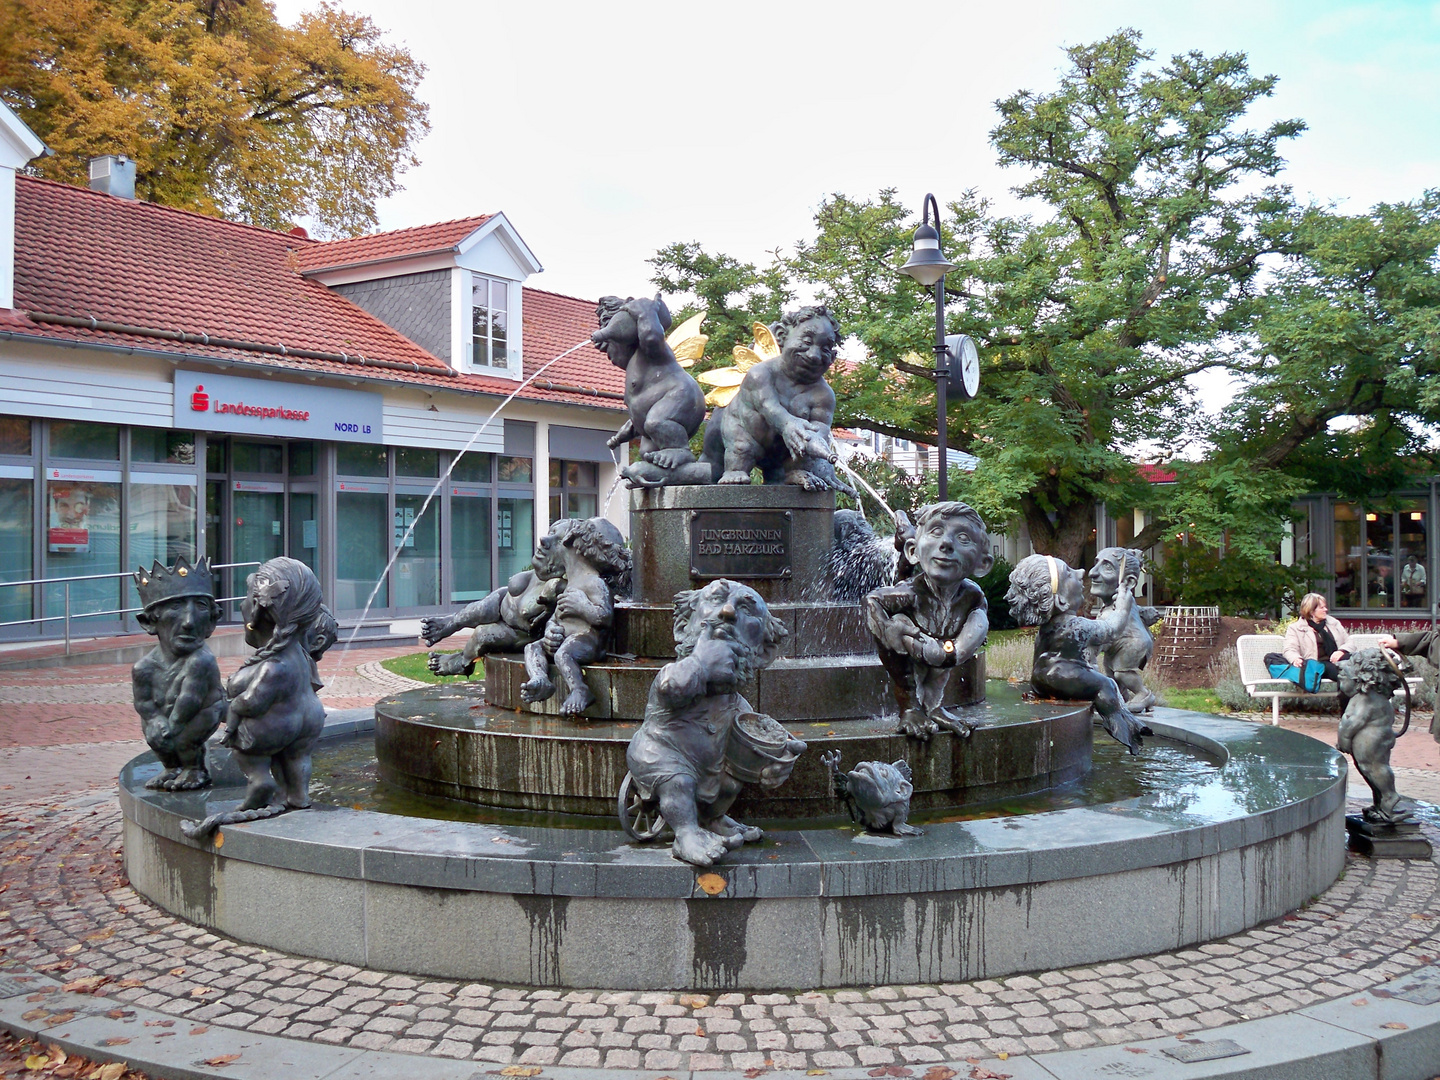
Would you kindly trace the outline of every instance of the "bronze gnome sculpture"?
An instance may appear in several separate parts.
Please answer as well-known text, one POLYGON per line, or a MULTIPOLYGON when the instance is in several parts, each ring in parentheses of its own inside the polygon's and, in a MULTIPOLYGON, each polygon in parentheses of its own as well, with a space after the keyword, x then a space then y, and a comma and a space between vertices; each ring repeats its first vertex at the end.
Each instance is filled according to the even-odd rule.
POLYGON ((1402 807, 1389 757, 1395 744, 1393 692, 1402 686, 1403 678, 1377 647, 1359 650, 1339 664, 1339 693, 1348 700, 1338 726, 1336 748, 1353 757, 1357 769, 1373 792, 1373 804, 1362 811, 1364 820, 1372 824, 1393 825, 1412 817, 1411 811, 1402 807))
POLYGON ((988 606, 983 591, 972 578, 986 574, 993 564, 987 530, 976 511, 962 502, 944 502, 924 506, 917 514, 913 533, 904 540, 899 559, 905 570, 913 566, 915 572, 900 584, 871 591, 865 599, 867 626, 875 640, 878 656, 891 677, 900 714, 899 729, 907 735, 926 740, 942 728, 968 737, 972 725, 941 706, 953 667, 974 657, 984 644, 988 631, 988 606))
MULTIPOLYGON (((540 637, 564 587, 564 564, 559 545, 542 538, 533 558, 531 568, 515 574, 506 585, 467 606, 453 616, 438 616, 421 619, 421 641, 431 646, 462 629, 470 628, 474 631, 459 653, 431 653, 427 662, 429 669, 439 675, 469 675, 474 672, 477 660, 484 655, 521 649, 540 637)), ((552 536, 561 522, 556 522, 547 536, 552 536)))
POLYGON ((891 832, 898 836, 917 836, 923 834, 923 830, 907 823, 913 789, 912 772, 908 763, 902 759, 889 763, 874 761, 860 763, 847 774, 840 769, 840 754, 838 750, 822 755, 821 761, 831 769, 832 789, 846 805, 852 820, 875 832, 891 832))
POLYGON ((606 296, 599 301, 596 313, 601 326, 591 337, 596 349, 606 353, 613 365, 625 371, 625 402, 630 416, 607 444, 612 450, 637 438, 640 442, 640 460, 619 470, 631 487, 651 487, 679 484, 707 484, 713 479, 711 465, 697 461, 688 444, 705 418, 704 394, 697 381, 679 363, 665 336, 673 320, 659 293, 653 300, 606 296))
POLYGON ((839 325, 824 306, 802 308, 787 314, 771 328, 782 353, 747 370, 736 395, 727 406, 715 408, 706 429, 703 454, 721 484, 751 484, 751 469, 759 468, 765 484, 787 483, 812 491, 837 490, 854 497, 855 491, 838 479, 833 464, 837 458, 830 431, 837 399, 824 377, 834 362, 839 341, 839 325))
POLYGON ((1106 731, 1134 754, 1141 744, 1141 737, 1153 732, 1127 708, 1116 681, 1087 662, 1087 652, 1111 641, 1127 627, 1132 614, 1134 578, 1128 574, 1121 581, 1114 608, 1100 619, 1088 619, 1079 614, 1084 604, 1083 574, 1052 556, 1036 554, 1024 558, 1011 573, 1007 599, 1018 622, 1038 626, 1030 683, 1039 694, 1062 699, 1091 701, 1106 731))
POLYGON ((171 791, 203 788, 212 783, 205 762, 205 745, 225 717, 225 693, 217 661, 206 644, 222 613, 214 597, 213 577, 208 558, 203 557, 192 567, 183 557, 168 569, 156 562, 150 570, 136 569, 134 580, 143 610, 136 619, 147 632, 158 637, 158 645, 132 667, 132 690, 144 738, 165 769, 146 783, 147 788, 171 791))
MULTIPOLYGON (((1158 621, 1159 613, 1156 609, 1132 604, 1130 616, 1124 626, 1098 650, 1098 658, 1103 659, 1103 670, 1113 678, 1125 696, 1127 708, 1136 713, 1151 709, 1157 700, 1154 693, 1145 686, 1143 672, 1154 652, 1154 640, 1148 627, 1158 621)), ((1100 606, 1099 614, 1102 619, 1114 611, 1122 580, 1127 578, 1138 580, 1142 553, 1135 549, 1112 547, 1101 550, 1088 574, 1091 596, 1100 606)))
POLYGON ((662 667, 652 684, 642 725, 627 747, 628 780, 642 802, 658 803, 659 813, 674 832, 673 856, 696 866, 708 866, 739 845, 761 839, 763 833, 728 816, 729 809, 747 781, 774 788, 785 781, 806 744, 789 736, 776 721, 753 711, 738 688, 773 659, 787 632, 753 588, 720 578, 697 590, 678 593, 675 598, 676 660, 662 667))
POLYGON ((617 527, 604 517, 560 520, 541 541, 536 559, 548 565, 560 562, 564 582, 543 637, 525 647, 525 664, 528 680, 520 689, 522 700, 534 704, 548 699, 556 693, 555 683, 549 676, 549 663, 552 659, 569 692, 560 708, 562 715, 579 718, 597 700, 584 681, 582 666, 605 659, 611 635, 615 598, 628 592, 631 569, 630 554, 617 527))
POLYGON ((226 685, 229 701, 223 744, 231 749, 232 756, 248 781, 245 795, 238 809, 210 815, 201 822, 184 822, 181 828, 192 838, 208 836, 222 825, 268 817, 310 806, 311 752, 324 727, 325 710, 316 693, 322 687, 316 663, 338 638, 338 624, 322 602, 320 583, 307 565, 291 558, 279 557, 268 561, 248 577, 242 612, 246 622, 245 642, 256 649, 226 685))

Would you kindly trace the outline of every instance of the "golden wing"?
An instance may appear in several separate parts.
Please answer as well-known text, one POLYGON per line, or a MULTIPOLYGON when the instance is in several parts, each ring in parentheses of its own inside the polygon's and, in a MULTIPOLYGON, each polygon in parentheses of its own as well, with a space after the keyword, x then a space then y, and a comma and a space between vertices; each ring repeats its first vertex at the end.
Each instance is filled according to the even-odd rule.
POLYGON ((759 355, 761 359, 770 359, 780 355, 781 350, 769 328, 763 324, 756 322, 752 327, 756 346, 755 350, 759 355))
POLYGON ((738 383, 736 386, 716 388, 706 395, 705 401, 712 406, 719 407, 727 406, 731 402, 738 392, 739 388, 738 383))
POLYGON ((667 342, 682 367, 690 367, 697 361, 703 358, 708 336, 699 332, 707 313, 702 311, 693 316, 677 327, 667 337, 667 342))
POLYGON ((741 345, 735 345, 732 350, 735 366, 739 371, 744 372, 762 361, 766 358, 748 347, 741 345))
POLYGON ((738 388, 744 378, 744 372, 737 368, 731 368, 715 369, 701 373, 696 377, 699 382, 708 386, 724 388, 738 388))

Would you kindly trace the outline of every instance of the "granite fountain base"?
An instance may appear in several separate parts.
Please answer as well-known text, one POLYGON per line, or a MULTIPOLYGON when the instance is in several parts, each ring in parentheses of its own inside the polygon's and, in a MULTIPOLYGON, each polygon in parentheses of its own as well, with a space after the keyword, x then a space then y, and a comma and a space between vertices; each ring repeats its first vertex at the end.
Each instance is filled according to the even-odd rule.
MULTIPOLYGON (((120 774, 126 869, 134 888, 163 908, 218 933, 280 950, 368 967, 447 978, 558 987, 732 989, 955 981, 1111 960, 1188 946, 1279 918, 1330 886, 1344 867, 1345 763, 1333 749, 1281 729, 1163 709, 1150 724, 1160 736, 1201 748, 1218 763, 1211 773, 1138 798, 1029 815, 931 823, 922 837, 901 840, 844 827, 779 828, 707 871, 678 863, 665 848, 630 844, 617 827, 581 829, 442 821, 333 806, 222 828, 211 842, 190 841, 179 823, 234 804, 241 795, 234 766, 217 751, 217 788, 197 793, 157 793, 142 786, 160 767, 147 752, 120 774)), ((374 728, 372 717, 336 719, 326 736, 346 740, 374 728)))

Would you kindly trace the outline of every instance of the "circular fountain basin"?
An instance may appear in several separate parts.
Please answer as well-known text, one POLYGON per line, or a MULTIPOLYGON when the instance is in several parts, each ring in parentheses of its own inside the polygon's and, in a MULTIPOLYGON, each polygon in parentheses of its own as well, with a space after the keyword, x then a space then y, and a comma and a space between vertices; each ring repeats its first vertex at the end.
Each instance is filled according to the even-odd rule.
MULTIPOLYGON (((1194 768, 1130 797, 1017 816, 931 822, 922 837, 900 839, 843 826, 774 829, 707 871, 677 862, 664 845, 634 845, 614 826, 580 828, 446 820, 331 806, 221 829, 213 841, 192 842, 180 831, 180 821, 236 805, 240 776, 221 749, 214 753, 218 787, 199 793, 157 793, 142 786, 160 767, 148 752, 127 764, 120 776, 127 872, 135 889, 168 911, 223 934, 288 952, 447 979, 603 988, 773 988, 964 980, 1097 962, 1179 948, 1233 933, 1286 914, 1332 884, 1344 865, 1345 762, 1334 750, 1282 729, 1163 709, 1150 723, 1158 735, 1197 749, 1216 765, 1194 768)), ((327 737, 348 740, 370 731, 374 720, 349 718, 330 724, 327 737)))
MULTIPOLYGON (((614 818, 616 794, 627 771, 625 752, 639 721, 592 720, 572 721, 492 707, 475 684, 454 683, 403 692, 376 703, 375 749, 382 778, 410 791, 493 807, 614 818)), ((864 760, 909 761, 915 790, 911 806, 918 810, 954 808, 1059 786, 1083 776, 1090 768, 1092 727, 1088 703, 1023 703, 1018 687, 991 679, 985 702, 955 708, 953 712, 979 725, 967 739, 943 732, 924 744, 897 733, 895 716, 785 722, 786 728, 813 749, 800 757, 788 782, 773 792, 748 786, 734 812, 739 819, 824 819, 842 813, 832 794, 829 770, 820 761, 820 750, 838 750, 845 770, 864 760)), ((831 675, 843 681, 843 669, 831 675)))

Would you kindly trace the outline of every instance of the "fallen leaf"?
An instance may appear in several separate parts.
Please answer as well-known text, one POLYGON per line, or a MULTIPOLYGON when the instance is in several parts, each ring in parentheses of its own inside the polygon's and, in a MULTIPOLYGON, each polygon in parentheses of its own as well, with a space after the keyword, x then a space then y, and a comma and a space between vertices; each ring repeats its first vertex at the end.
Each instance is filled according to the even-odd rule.
POLYGON ((746 1070, 744 1074, 747 1080, 753 1080, 765 1073, 767 1069, 760 1067, 754 1067, 746 1070))
POLYGON ((120 988, 133 988, 146 985, 143 980, 132 978, 127 978, 119 981, 116 985, 120 988))
POLYGON ((68 1059, 66 1052, 56 1044, 52 1043, 47 1046, 48 1055, 52 1060, 55 1067, 64 1065, 68 1059))
POLYGON ((107 1017, 113 1019, 122 1019, 126 1017, 134 1015, 134 1010, 125 1010, 117 1008, 110 1010, 106 1013, 107 1017))
POLYGON ((173 1026, 175 1022, 172 1018, 164 1020, 144 1021, 144 1026, 151 1027, 155 1026, 168 1028, 173 1026))
POLYGON ((697 876, 696 883, 699 888, 708 895, 714 896, 724 891, 728 885, 725 878, 719 874, 711 872, 697 876))
POLYGON ((74 960, 62 960, 36 966, 35 970, 43 972, 60 971, 64 971, 68 970, 74 966, 74 960))
POLYGON ((1122 1048, 1133 1054, 1145 1054, 1149 1052, 1142 1048, 1128 1047, 1122 1048))
POLYGON ((47 1021, 53 1024, 63 1024, 69 1022, 77 1014, 73 1011, 67 1011, 54 1014, 47 1021))
POLYGON ((195 987, 190 993, 191 998, 198 998, 208 994, 218 992, 217 988, 211 987, 195 987))
POLYGON ((700 995, 683 995, 678 999, 678 1003, 682 1006, 693 1009, 705 1007, 708 1003, 708 998, 700 995))
POLYGON ((890 1065, 888 1066, 882 1066, 869 1072, 868 1075, 874 1077, 909 1077, 913 1075, 912 1070, 900 1066, 890 1065))
POLYGON ((113 928, 109 928, 85 936, 85 940, 90 941, 96 941, 105 940, 114 936, 115 932, 113 928))
POLYGON ((1394 1030, 1408 1030, 1408 1025, 1402 1022, 1390 1022, 1380 1025, 1382 1028, 1394 1030))
POLYGON ((72 955, 82 950, 83 946, 79 944, 71 946, 64 950, 67 955, 72 955))
POLYGON ((121 1080, 126 1070, 126 1065, 122 1062, 111 1062, 102 1066, 96 1074, 96 1080, 121 1080))
POLYGON ((81 977, 62 986, 63 991, 85 994, 92 994, 102 985, 110 980, 108 976, 100 975, 81 977))
POLYGON ((22 1015, 22 1020, 29 1021, 38 1020, 49 1015, 48 1009, 40 1008, 28 1011, 22 1015))
POLYGON ((1004 1051, 996 1053, 999 1060, 1008 1060, 1009 1054, 1008 1052, 1002 1052, 1004 1051))
POLYGON ((116 1036, 103 1040, 103 1045, 108 1046, 127 1045, 131 1040, 127 1037, 116 1036))
POLYGON ((820 1076, 827 1075, 827 1071, 819 1069, 811 1069, 806 1072, 806 1076, 820 1076))
POLYGON ((196 1036, 206 1033, 209 1029, 207 1025, 199 1025, 190 1030, 189 1035, 196 1036))
POLYGON ((970 1080, 1011 1080, 1012 1074, 1002 1074, 991 1071, 982 1067, 977 1066, 970 1071, 969 1076, 970 1080))
POLYGON ((184 975, 186 970, 184 967, 179 967, 172 969, 167 973, 171 976, 179 977, 184 975))
POLYGON ((204 1060, 204 1064, 214 1067, 226 1065, 240 1059, 242 1055, 238 1053, 221 1055, 204 1060))
POLYGON ((956 1074, 955 1070, 943 1065, 933 1065, 924 1073, 923 1080, 951 1080, 956 1074))
POLYGON ((47 1055, 39 1054, 26 1055, 25 1062, 26 1068, 33 1071, 41 1070, 51 1063, 47 1055))
POLYGON ((509 1066, 499 1071, 500 1075, 514 1077, 532 1077, 542 1073, 541 1067, 525 1066, 509 1066))
POLYGON ((1368 1004, 1368 1001, 1364 998, 1358 998, 1351 1001, 1352 1006, 1363 1006, 1368 1004))
POLYGON ((694 1032, 694 1036, 702 1038, 706 1036, 703 1027, 697 1027, 694 1032))

